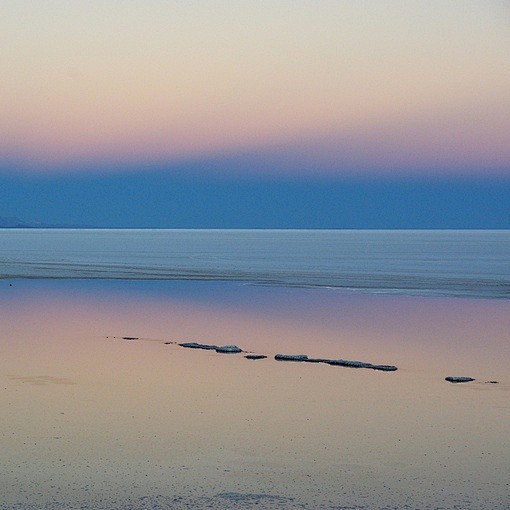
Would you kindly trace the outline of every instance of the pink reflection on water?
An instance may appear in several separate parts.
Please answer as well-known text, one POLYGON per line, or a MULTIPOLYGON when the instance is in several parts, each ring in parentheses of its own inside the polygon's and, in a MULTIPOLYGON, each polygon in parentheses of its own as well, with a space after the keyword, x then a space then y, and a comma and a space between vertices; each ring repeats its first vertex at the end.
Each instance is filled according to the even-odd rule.
POLYGON ((278 352, 307 354, 311 356, 351 359, 397 365, 404 369, 432 371, 473 371, 481 377, 504 377, 507 372, 507 361, 510 357, 510 301, 392 296, 378 296, 322 290, 269 288, 232 285, 214 287, 206 283, 189 282, 190 291, 162 293, 136 292, 147 285, 139 282, 124 288, 104 286, 99 291, 79 292, 75 289, 49 288, 32 294, 21 292, 15 303, 4 302, 3 309, 7 317, 2 327, 6 335, 23 336, 25 344, 31 349, 46 345, 47 340, 67 338, 73 352, 83 352, 91 338, 103 338, 107 336, 137 336, 155 340, 179 342, 196 341, 221 345, 236 344, 247 350, 273 355, 278 352))
POLYGON ((191 486, 199 497, 224 491, 265 492, 274 491, 313 506, 318 499, 343 501, 346 488, 360 504, 378 506, 381 492, 389 487, 396 506, 404 504, 399 487, 416 501, 457 502, 459 495, 474 502, 503 501, 510 448, 508 441, 508 302, 356 295, 319 291, 228 286, 209 288, 193 283, 195 292, 145 293, 146 284, 92 287, 79 283, 68 287, 27 285, 26 291, 1 294, 0 371, 4 384, 0 405, 5 410, 0 427, 3 461, 13 480, 4 496, 13 505, 19 501, 19 487, 35 495, 34 503, 47 504, 53 487, 58 487, 60 501, 77 502, 88 483, 102 497, 121 498, 128 494, 188 494, 191 486), (398 364, 398 372, 384 373, 311 364, 245 360, 242 356, 184 349, 170 342, 188 340, 209 343, 235 343, 244 348, 272 355, 278 351, 398 364), (466 386, 445 383, 444 375, 471 375, 481 380, 466 386), (437 489, 448 485, 449 494, 436 501, 437 489), (484 385, 483 378, 500 378, 499 385, 484 385), (134 336, 140 340, 123 340, 121 336, 134 336))

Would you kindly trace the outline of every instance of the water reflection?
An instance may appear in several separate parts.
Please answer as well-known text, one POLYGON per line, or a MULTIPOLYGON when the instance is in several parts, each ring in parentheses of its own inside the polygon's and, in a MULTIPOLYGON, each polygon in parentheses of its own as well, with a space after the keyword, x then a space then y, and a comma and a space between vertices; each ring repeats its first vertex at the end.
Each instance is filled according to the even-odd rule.
POLYGON ((0 371, 4 389, 0 394, 2 447, 2 510, 19 505, 56 508, 188 507, 247 508, 258 504, 268 508, 313 508, 402 506, 410 501, 451 508, 456 504, 482 508, 506 508, 510 458, 507 356, 510 307, 505 302, 352 296, 295 289, 267 289, 222 285, 201 290, 204 283, 181 284, 169 291, 152 293, 143 282, 136 285, 30 282, 13 291, 1 289, 0 371), (272 356, 279 351, 398 364, 398 372, 384 373, 316 364, 278 363, 271 358, 250 362, 241 356, 189 350, 169 342, 197 340, 209 343, 231 343, 272 356), (477 382, 454 386, 444 381, 444 375, 473 375, 477 382), (488 379, 500 379, 499 385, 483 384, 488 379), (136 340, 123 340, 121 336, 140 337, 136 340))

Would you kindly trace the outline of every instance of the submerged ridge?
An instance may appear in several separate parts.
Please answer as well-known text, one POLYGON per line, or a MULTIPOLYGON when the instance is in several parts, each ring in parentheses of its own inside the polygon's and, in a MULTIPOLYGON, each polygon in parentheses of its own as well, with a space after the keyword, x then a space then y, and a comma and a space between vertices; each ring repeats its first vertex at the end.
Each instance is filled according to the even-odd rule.
POLYGON ((314 272, 294 271, 254 271, 216 270, 207 268, 193 269, 165 267, 89 264, 77 264, 61 262, 53 262, 41 263, 33 261, 12 264, 0 261, 1 270, 0 279, 101 279, 124 280, 193 280, 216 281, 234 281, 256 285, 291 287, 339 289, 377 293, 442 296, 473 297, 505 299, 510 298, 510 280, 499 280, 486 278, 448 277, 396 274, 375 274, 371 273, 357 274, 324 273, 319 275, 314 272))

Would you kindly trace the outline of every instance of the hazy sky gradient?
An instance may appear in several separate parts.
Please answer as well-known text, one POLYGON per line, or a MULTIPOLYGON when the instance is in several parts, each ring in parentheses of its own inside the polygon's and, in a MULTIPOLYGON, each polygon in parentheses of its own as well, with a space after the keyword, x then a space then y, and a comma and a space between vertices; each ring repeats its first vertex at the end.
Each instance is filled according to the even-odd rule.
POLYGON ((193 2, 150 0, 143 2, 45 0, 25 2, 6 0, 0 5, 0 74, 0 156, 3 168, 50 171, 123 169, 123 165, 168 164, 211 158, 242 161, 243 172, 354 173, 510 173, 510 7, 505 1, 471 0, 388 0, 346 1, 264 0, 193 2))
POLYGON ((0 216, 16 216, 30 221, 103 227, 268 228, 510 228, 510 6, 506 0, 287 0, 191 1, 35 0, 28 2, 5 0, 0 5, 0 216))

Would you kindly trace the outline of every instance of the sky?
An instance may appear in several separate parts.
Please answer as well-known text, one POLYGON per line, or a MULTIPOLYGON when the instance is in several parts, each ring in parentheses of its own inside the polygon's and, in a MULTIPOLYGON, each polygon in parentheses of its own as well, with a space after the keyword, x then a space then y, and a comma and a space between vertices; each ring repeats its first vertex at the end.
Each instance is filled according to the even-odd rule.
POLYGON ((510 228, 510 120, 510 4, 504 0, 314 0, 174 1, 52 0, 24 2, 5 0, 0 5, 0 214, 45 222, 90 224, 96 226, 221 227, 372 228, 510 228), (75 198, 73 203, 60 201, 64 189, 75 198))

